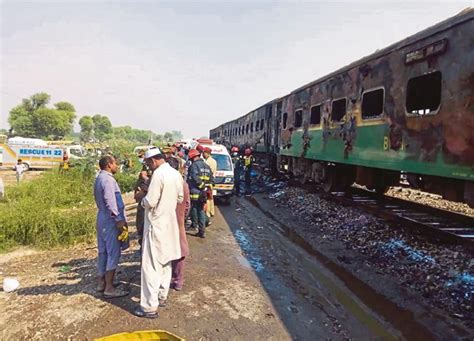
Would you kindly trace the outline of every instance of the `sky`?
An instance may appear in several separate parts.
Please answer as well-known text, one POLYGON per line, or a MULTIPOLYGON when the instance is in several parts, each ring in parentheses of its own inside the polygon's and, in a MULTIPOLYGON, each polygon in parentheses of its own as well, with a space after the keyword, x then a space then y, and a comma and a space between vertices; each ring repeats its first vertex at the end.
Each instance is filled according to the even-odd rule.
POLYGON ((154 1, 32 1, 27 2, 0 0, 0 128, 8 128, 8 112, 24 98, 38 92, 46 92, 51 95, 51 102, 68 101, 75 106, 78 116, 100 114, 108 115, 115 127, 127 125, 160 133, 179 129, 187 138, 208 135, 210 129, 247 113, 271 100, 282 96, 307 83, 447 18, 474 4, 474 0, 458 1, 404 1, 400 2, 374 1, 307 2, 295 1, 210 1, 174 2, 154 1))

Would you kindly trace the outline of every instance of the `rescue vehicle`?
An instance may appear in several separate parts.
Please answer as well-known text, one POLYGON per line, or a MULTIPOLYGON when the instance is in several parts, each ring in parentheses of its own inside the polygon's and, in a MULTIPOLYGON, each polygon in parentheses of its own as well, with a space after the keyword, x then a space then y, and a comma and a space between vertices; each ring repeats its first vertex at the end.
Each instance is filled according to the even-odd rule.
POLYGON ((57 167, 64 161, 65 151, 62 147, 56 146, 49 146, 45 141, 38 139, 30 139, 18 137, 8 139, 6 144, 1 145, 2 151, 2 166, 13 168, 17 162, 18 159, 22 159, 24 165, 26 170, 33 169, 45 169, 57 167))
POLYGON ((211 156, 216 160, 217 164, 217 170, 215 175, 214 173, 214 179, 213 196, 221 198, 228 202, 229 198, 233 194, 234 182, 234 170, 232 160, 230 155, 227 149, 224 145, 214 143, 212 139, 200 139, 196 141, 204 147, 209 147, 211 150, 211 156))

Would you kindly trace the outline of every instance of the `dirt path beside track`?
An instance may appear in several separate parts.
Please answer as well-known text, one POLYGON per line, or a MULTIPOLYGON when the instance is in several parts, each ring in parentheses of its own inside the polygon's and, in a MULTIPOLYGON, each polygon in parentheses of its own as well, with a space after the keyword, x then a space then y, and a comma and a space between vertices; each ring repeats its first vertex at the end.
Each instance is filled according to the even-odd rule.
POLYGON ((168 308, 160 308, 160 316, 157 320, 138 319, 130 313, 138 303, 140 286, 139 267, 139 256, 136 242, 124 255, 121 262, 119 280, 132 291, 128 297, 105 301, 95 290, 95 245, 80 245, 63 250, 45 251, 20 250, 0 257, 0 276, 16 277, 20 282, 22 287, 13 293, 0 292, 0 304, 5 308, 0 311, 0 339, 89 339, 124 331, 164 329, 191 340, 308 339, 365 339, 379 337, 388 339, 400 337, 400 333, 374 314, 351 294, 324 266, 311 259, 304 250, 290 243, 273 230, 278 224, 255 211, 245 199, 236 199, 231 206, 220 206, 204 241, 189 234, 191 255, 186 266, 186 280, 183 292, 171 291, 168 308))
MULTIPOLYGON (((7 276, 17 278, 21 284, 21 288, 12 293, 0 292, 0 339, 58 340, 71 339, 90 339, 125 331, 164 329, 190 340, 249 340, 274 339, 278 340, 367 339, 454 339, 467 333, 462 327, 431 309, 400 287, 394 279, 367 266, 363 258, 349 250, 340 243, 308 232, 305 222, 297 218, 287 209, 262 195, 250 197, 233 198, 230 206, 220 205, 204 240, 188 235, 191 251, 186 267, 186 279, 184 290, 180 292, 171 291, 168 307, 159 309, 160 317, 155 320, 140 319, 130 314, 139 302, 140 284, 138 245, 134 239, 129 250, 122 257, 119 275, 122 286, 131 290, 130 296, 106 301, 96 292, 95 269, 96 248, 94 243, 59 250, 43 251, 21 249, 0 256, 0 279, 7 276), (298 241, 300 231, 312 238, 298 241)), ((133 210, 129 220, 133 226, 133 210)), ((128 195, 125 202, 132 202, 128 195)))

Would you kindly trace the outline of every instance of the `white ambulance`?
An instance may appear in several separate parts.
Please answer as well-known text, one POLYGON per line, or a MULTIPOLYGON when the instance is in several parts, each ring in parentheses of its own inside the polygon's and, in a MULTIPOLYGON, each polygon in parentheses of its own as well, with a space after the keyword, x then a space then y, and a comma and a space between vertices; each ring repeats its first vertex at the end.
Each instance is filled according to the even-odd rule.
POLYGON ((234 182, 234 172, 232 160, 230 155, 226 147, 219 144, 215 144, 212 140, 208 139, 198 139, 198 143, 204 147, 209 147, 211 150, 211 156, 216 160, 217 164, 217 170, 215 175, 214 173, 214 181, 213 196, 222 198, 228 202, 229 198, 233 194, 234 182))
POLYGON ((63 162, 64 152, 63 147, 57 146, 50 146, 45 141, 38 139, 17 138, 19 137, 8 139, 7 143, 0 146, 2 149, 2 166, 12 168, 17 164, 18 158, 22 160, 26 170, 33 169, 45 169, 57 167, 63 162))

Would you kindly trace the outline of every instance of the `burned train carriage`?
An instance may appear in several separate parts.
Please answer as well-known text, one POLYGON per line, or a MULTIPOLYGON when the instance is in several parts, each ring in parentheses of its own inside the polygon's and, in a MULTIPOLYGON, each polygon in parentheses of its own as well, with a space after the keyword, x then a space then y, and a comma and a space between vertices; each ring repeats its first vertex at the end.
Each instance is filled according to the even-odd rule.
POLYGON ((227 145, 249 145, 266 157, 303 180, 311 179, 323 183, 326 190, 342 189, 355 182, 382 192, 389 186, 399 182, 401 171, 405 174, 410 184, 442 195, 447 198, 474 204, 474 10, 470 9, 462 13, 302 87, 239 118, 221 125, 210 132, 211 137, 227 145))

